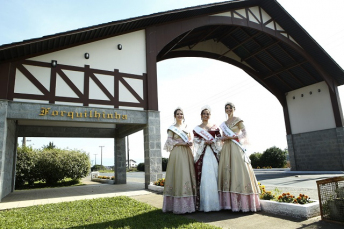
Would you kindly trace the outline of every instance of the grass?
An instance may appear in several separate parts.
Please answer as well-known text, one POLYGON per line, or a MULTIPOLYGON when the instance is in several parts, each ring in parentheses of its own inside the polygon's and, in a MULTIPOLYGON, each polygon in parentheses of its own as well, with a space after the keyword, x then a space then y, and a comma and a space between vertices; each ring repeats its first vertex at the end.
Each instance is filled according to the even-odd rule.
POLYGON ((180 215, 175 215, 171 213, 162 213, 161 209, 158 209, 149 205, 132 199, 128 197, 119 197, 94 199, 43 205, 34 206, 25 208, 15 209, 0 211, 0 228, 74 228, 78 229, 85 228, 89 229, 94 228, 94 229, 105 228, 109 229, 114 228, 204 228, 218 228, 207 224, 197 222, 191 219, 188 219, 180 215))
POLYGON ((69 186, 76 186, 85 185, 81 183, 80 180, 75 180, 68 178, 67 178, 63 180, 58 182, 57 184, 53 185, 49 185, 44 182, 40 181, 34 182, 35 183, 31 186, 26 182, 23 186, 17 187, 14 189, 19 190, 37 189, 46 188, 62 187, 69 186))

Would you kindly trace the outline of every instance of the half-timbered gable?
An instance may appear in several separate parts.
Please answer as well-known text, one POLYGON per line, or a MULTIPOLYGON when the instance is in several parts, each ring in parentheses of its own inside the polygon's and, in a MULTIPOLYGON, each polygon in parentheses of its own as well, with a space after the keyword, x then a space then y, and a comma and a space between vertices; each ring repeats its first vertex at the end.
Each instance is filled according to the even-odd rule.
POLYGON ((136 109, 143 110, 145 107, 144 85, 146 80, 145 39, 145 30, 138 31, 109 38, 37 56, 13 63, 12 68, 11 77, 13 85, 9 89, 13 91, 8 98, 14 101, 48 103, 55 104, 94 107, 136 109), (52 66, 53 61, 56 65, 52 66))

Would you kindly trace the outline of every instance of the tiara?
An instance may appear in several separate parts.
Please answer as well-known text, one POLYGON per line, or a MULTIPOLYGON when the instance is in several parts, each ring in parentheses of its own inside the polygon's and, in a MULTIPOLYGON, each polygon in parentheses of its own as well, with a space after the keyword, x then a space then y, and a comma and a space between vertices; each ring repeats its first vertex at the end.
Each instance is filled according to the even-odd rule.
POLYGON ((235 105, 231 102, 226 102, 225 104, 225 108, 227 105, 233 106, 231 107, 235 108, 235 105))
POLYGON ((209 105, 206 105, 202 107, 201 110, 201 111, 205 110, 209 110, 210 113, 211 111, 211 109, 209 105))

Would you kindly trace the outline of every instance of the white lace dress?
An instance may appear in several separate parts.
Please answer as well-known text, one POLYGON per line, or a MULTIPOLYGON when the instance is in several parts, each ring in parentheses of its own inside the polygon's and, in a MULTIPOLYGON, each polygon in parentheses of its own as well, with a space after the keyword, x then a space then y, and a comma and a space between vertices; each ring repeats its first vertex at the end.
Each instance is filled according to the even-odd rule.
MULTIPOLYGON (((217 186, 218 178, 218 161, 217 156, 218 150, 215 143, 209 146, 204 145, 204 139, 195 132, 194 133, 194 145, 195 163, 195 167, 197 182, 197 194, 196 208, 197 210, 206 212, 213 211, 218 211, 221 209, 220 204, 217 186)), ((210 130, 209 133, 215 137, 220 134, 218 129, 210 130)))

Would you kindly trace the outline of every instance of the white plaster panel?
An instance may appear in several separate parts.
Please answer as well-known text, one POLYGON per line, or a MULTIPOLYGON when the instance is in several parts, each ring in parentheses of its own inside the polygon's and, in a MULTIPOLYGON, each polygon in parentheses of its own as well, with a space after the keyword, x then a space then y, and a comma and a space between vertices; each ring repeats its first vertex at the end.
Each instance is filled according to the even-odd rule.
POLYGON ((38 103, 47 104, 50 102, 45 100, 40 100, 24 99, 14 98, 13 101, 20 102, 34 103, 38 103))
POLYGON ((114 76, 98 74, 94 74, 97 78, 111 94, 113 97, 114 95, 114 76))
MULTIPOLYGON (((250 10, 256 17, 257 18, 260 20, 260 18, 259 7, 257 6, 253 7, 248 8, 250 9, 250 10)), ((254 20, 255 23, 257 21, 258 24, 260 22, 258 21, 253 17, 249 16, 250 20, 250 21, 254 20), (251 18, 252 18, 254 19, 251 20, 251 18)))
POLYGON ((223 13, 222 13, 211 15, 212 16, 220 16, 231 17, 231 12, 225 12, 223 13))
POLYGON ((94 79, 90 78, 89 83, 89 97, 90 99, 105 100, 109 100, 109 99, 104 93, 93 80, 94 79))
POLYGON ((123 106, 119 106, 119 109, 134 110, 145 110, 143 108, 139 107, 133 107, 123 106))
POLYGON ((121 82, 119 82, 119 101, 124 102, 129 102, 138 103, 137 99, 135 98, 121 82))
POLYGON ((123 78, 134 90, 143 100, 143 80, 128 78, 124 78, 123 76, 123 78))
POLYGON ((275 21, 276 26, 276 30, 284 31, 284 29, 276 22, 275 21))
POLYGON ((263 22, 264 23, 269 20, 271 19, 270 15, 267 13, 262 9, 261 10, 263 22))
POLYGON ((334 115, 331 102, 328 86, 325 82, 321 82, 312 85, 289 92, 286 97, 288 108, 290 120, 292 134, 302 133, 326 129, 335 128, 335 124, 334 115), (309 94, 311 90, 312 94, 309 94), (320 89, 320 92, 317 90, 320 89), (300 95, 303 94, 303 97, 300 95))
POLYGON ((246 18, 246 10, 244 9, 237 9, 239 10, 234 10, 241 15, 245 18, 246 18))
POLYGON ((83 106, 83 104, 81 103, 77 103, 67 102, 59 101, 55 101, 55 104, 60 105, 75 106, 83 106))
POLYGON ((50 90, 50 81, 51 69, 49 68, 34 66, 28 65, 24 65, 24 67, 40 82, 49 92, 50 90))
POLYGON ((75 66, 83 67, 90 64, 90 68, 112 71, 118 68, 120 72, 141 75, 146 72, 146 57, 145 34, 145 30, 141 30, 130 33, 113 37, 66 49, 31 58, 28 60, 32 60, 50 63, 53 60, 57 60, 58 64, 70 65, 75 66), (91 58, 87 59, 84 58, 84 53, 89 53, 91 58), (117 49, 118 44, 122 45, 122 50, 117 49))
POLYGON ((30 81, 17 69, 16 68, 15 85, 14 92, 17 93, 30 94, 39 95, 43 95, 43 93, 30 81))
POLYGON ((269 29, 275 30, 274 23, 274 21, 269 22, 271 23, 266 24, 266 27, 271 28, 269 29))
MULTIPOLYGON (((193 47, 192 51, 201 51, 218 54, 221 55, 230 49, 221 42, 217 43, 212 40, 208 40, 199 43, 194 47, 193 47)), ((234 53, 234 52, 231 51, 227 53, 226 52, 225 56, 235 60, 241 62, 241 58, 234 53)), ((191 50, 187 47, 183 47, 176 50, 179 51, 183 51, 181 50, 189 51, 191 50)), ((251 68, 253 68, 245 62, 242 62, 242 64, 243 64, 251 68)))
POLYGON ((67 97, 80 98, 77 95, 68 85, 61 77, 57 72, 56 77, 56 89, 55 94, 56 96, 67 97))
POLYGON ((113 105, 109 105, 95 104, 89 104, 89 107, 93 107, 104 108, 112 108, 113 110, 114 106, 113 105))
POLYGON ((82 93, 84 93, 84 74, 85 73, 81 72, 66 70, 62 70, 65 74, 73 83, 80 91, 82 93))
MULTIPOLYGON (((253 16, 251 12, 247 13, 249 14, 249 19, 250 21, 255 23, 260 24, 260 22, 253 16)), ((258 16, 257 18, 259 18, 258 16)))

